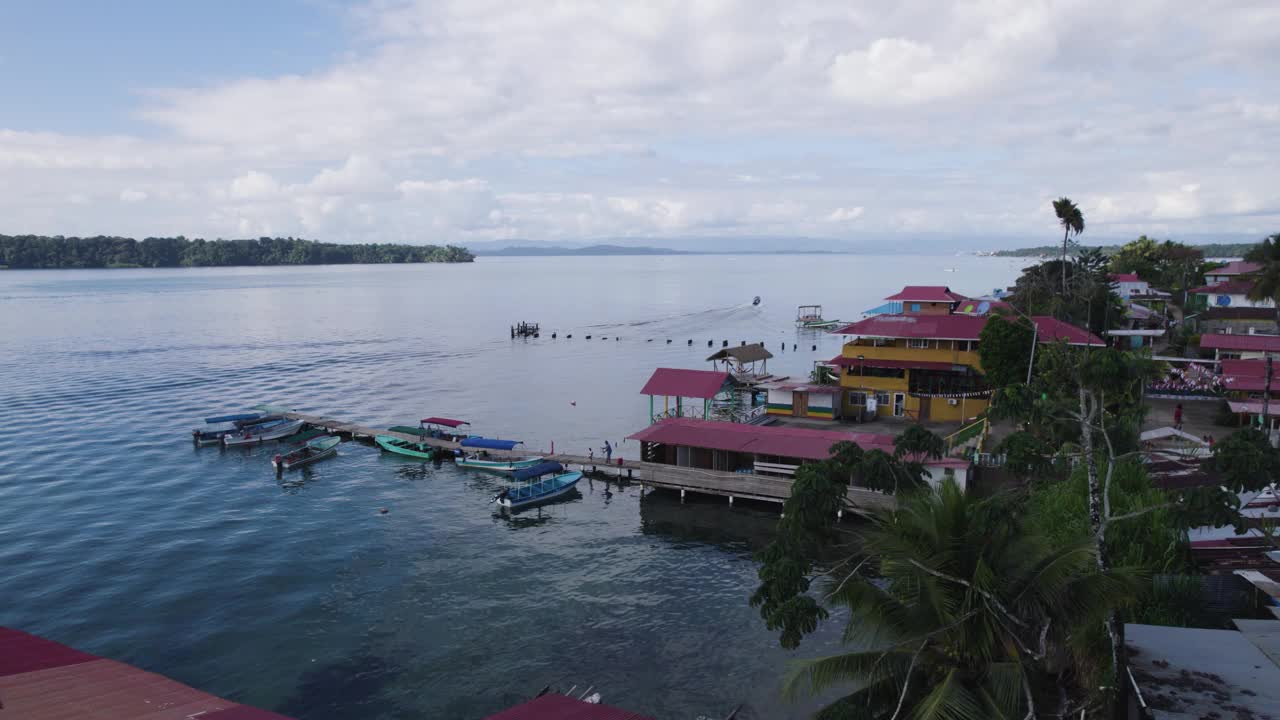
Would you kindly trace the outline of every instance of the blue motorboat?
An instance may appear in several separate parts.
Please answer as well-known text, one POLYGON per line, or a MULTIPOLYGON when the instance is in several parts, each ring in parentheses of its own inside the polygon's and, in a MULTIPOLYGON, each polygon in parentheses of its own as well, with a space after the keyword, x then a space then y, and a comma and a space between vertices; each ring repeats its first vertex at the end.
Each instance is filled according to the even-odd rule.
POLYGON ((517 509, 545 502, 572 492, 576 484, 582 478, 582 473, 574 471, 566 472, 564 467, 558 462, 544 462, 532 467, 516 471, 513 476, 518 485, 505 488, 492 499, 504 508, 517 509))
POLYGON ((243 413, 205 418, 205 424, 213 426, 221 426, 207 429, 196 428, 192 432, 193 441, 197 446, 216 445, 221 444, 224 436, 249 427, 259 426, 282 420, 278 415, 265 415, 261 413, 243 413))

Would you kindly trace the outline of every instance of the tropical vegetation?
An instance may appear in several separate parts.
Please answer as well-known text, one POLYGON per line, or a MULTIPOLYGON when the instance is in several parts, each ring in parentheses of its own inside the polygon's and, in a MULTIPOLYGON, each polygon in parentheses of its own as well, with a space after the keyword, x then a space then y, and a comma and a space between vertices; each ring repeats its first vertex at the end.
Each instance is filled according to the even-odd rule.
POLYGON ((450 262, 470 262, 474 259, 467 249, 453 246, 386 244, 346 244, 324 243, 293 238, 263 238, 238 240, 208 240, 179 237, 148 237, 141 241, 120 237, 0 236, 0 266, 15 269, 240 266, 450 262))

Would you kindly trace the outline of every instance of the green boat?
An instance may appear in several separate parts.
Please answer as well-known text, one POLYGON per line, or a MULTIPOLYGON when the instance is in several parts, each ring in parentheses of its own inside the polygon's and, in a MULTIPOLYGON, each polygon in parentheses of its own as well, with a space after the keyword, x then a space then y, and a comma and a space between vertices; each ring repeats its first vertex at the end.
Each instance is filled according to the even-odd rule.
POLYGON ((532 467, 543 461, 542 457, 512 458, 503 459, 499 458, 488 458, 478 454, 471 454, 455 459, 455 464, 459 467, 487 470, 501 472, 512 472, 532 467))
POLYGON ((375 443, 384 450, 398 454, 425 460, 433 460, 441 450, 425 442, 414 442, 400 439, 392 436, 379 435, 374 438, 375 443))

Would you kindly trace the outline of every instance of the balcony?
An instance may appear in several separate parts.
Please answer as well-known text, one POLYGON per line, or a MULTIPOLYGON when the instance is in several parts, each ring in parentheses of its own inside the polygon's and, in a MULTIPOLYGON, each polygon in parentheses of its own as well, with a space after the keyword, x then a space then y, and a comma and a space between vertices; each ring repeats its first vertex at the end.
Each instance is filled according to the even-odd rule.
POLYGON ((950 341, 940 341, 943 347, 939 348, 907 348, 904 341, 897 341, 904 345, 896 346, 876 346, 851 343, 844 345, 841 356, 848 358, 855 358, 861 355, 868 360, 891 360, 905 362, 917 361, 922 362, 939 362, 967 366, 980 373, 982 369, 979 354, 975 351, 954 350, 950 346, 950 341))

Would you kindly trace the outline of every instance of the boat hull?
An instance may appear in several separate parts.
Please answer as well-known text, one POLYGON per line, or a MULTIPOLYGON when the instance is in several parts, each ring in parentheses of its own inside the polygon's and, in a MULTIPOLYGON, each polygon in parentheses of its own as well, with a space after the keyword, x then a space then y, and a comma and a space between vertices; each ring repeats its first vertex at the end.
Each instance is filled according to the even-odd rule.
POLYGON ((381 448, 386 451, 409 457, 426 460, 434 459, 438 449, 424 443, 415 443, 388 436, 380 436, 374 438, 375 443, 381 448))
POLYGON ((569 472, 525 485, 508 489, 504 495, 496 499, 497 504, 506 509, 516 510, 548 502, 574 491, 576 484, 582 477, 582 472, 569 472))
POLYGON ((296 469, 333 456, 337 454, 337 446, 328 449, 319 451, 315 451, 304 457, 293 459, 286 457, 278 461, 273 460, 273 465, 278 470, 286 471, 296 469))
POLYGON ((228 447, 252 445, 280 439, 295 434, 305 424, 301 419, 266 428, 256 430, 249 428, 224 436, 222 440, 223 444, 228 447))
POLYGON ((459 467, 492 471, 497 472, 512 472, 531 467, 543 461, 541 457, 514 459, 505 461, 497 460, 485 460, 463 457, 455 460, 455 464, 459 467))

